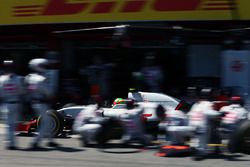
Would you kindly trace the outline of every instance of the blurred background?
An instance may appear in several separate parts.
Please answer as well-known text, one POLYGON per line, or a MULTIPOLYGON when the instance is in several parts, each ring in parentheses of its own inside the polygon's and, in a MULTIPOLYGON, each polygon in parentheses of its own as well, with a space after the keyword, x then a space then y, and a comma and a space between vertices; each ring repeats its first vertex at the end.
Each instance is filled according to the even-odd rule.
POLYGON ((88 104, 94 98, 99 96, 108 103, 117 97, 126 97, 130 86, 142 91, 162 92, 180 98, 187 98, 195 95, 201 88, 210 87, 220 90, 226 90, 232 93, 247 97, 249 93, 250 79, 249 67, 250 55, 250 32, 249 25, 250 13, 247 8, 250 4, 249 0, 149 0, 101 1, 93 0, 89 1, 65 0, 30 0, 24 1, 11 0, 1 5, 0 20, 0 60, 13 59, 17 62, 16 72, 24 76, 30 72, 27 65, 30 60, 37 57, 44 57, 52 60, 53 64, 48 76, 51 83, 51 89, 57 93, 57 101, 62 104, 72 103, 81 104, 88 104))

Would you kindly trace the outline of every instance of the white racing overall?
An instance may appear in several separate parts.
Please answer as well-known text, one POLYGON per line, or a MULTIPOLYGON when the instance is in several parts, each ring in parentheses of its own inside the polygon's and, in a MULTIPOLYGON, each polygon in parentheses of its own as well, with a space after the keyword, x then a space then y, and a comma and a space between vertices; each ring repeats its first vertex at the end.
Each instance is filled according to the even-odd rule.
POLYGON ((39 128, 39 135, 34 139, 33 143, 39 143, 43 137, 44 139, 45 135, 48 139, 51 143, 53 139, 51 133, 47 124, 45 123, 48 121, 49 117, 46 113, 50 108, 48 101, 52 95, 50 91, 49 86, 45 77, 44 76, 37 73, 33 73, 26 76, 25 81, 27 88, 26 88, 28 92, 28 97, 31 103, 31 106, 37 117, 42 116, 41 125, 39 128))
POLYGON ((133 109, 129 109, 125 112, 120 115, 120 119, 122 123, 124 129, 124 133, 122 137, 122 139, 123 143, 127 143, 131 141, 136 140, 142 142, 140 143, 146 145, 150 144, 150 143, 152 139, 151 137, 146 135, 145 132, 145 128, 144 130, 142 115, 143 117, 143 109, 139 108, 135 108, 133 109))
POLYGON ((96 119, 100 118, 101 119, 102 117, 98 115, 98 112, 97 105, 89 105, 78 114, 74 122, 73 127, 74 132, 78 133, 86 143, 88 143, 96 140, 96 136, 100 130, 101 130, 102 126, 98 121, 95 123, 91 122, 91 119, 96 119))
POLYGON ((223 129, 224 127, 225 132, 228 132, 229 134, 233 133, 236 128, 241 121, 247 119, 248 117, 248 113, 249 113, 245 108, 238 104, 230 104, 232 105, 224 106, 219 110, 221 113, 225 113, 225 115, 222 119, 222 122, 221 122, 223 129))
POLYGON ((10 147, 15 147, 16 145, 15 136, 14 138, 15 133, 16 125, 22 111, 21 101, 23 92, 23 82, 22 77, 19 76, 14 74, 5 74, 7 75, 2 75, 0 78, 0 96, 2 103, 2 109, 4 109, 7 113, 7 123, 8 127, 7 132, 7 146, 10 147))
POLYGON ((184 145, 187 137, 189 137, 193 136, 194 129, 193 127, 188 125, 188 116, 183 112, 179 110, 169 110, 167 113, 167 124, 166 129, 170 142, 171 145, 184 145))
POLYGON ((220 115, 221 114, 217 111, 213 109, 213 103, 208 101, 199 101, 192 106, 188 114, 189 116, 189 125, 195 128, 196 130, 196 136, 198 140, 198 145, 196 149, 202 154, 207 154, 208 149, 207 144, 209 144, 209 138, 212 136, 209 136, 209 128, 212 126, 210 121, 208 120, 213 120, 217 119, 220 115))

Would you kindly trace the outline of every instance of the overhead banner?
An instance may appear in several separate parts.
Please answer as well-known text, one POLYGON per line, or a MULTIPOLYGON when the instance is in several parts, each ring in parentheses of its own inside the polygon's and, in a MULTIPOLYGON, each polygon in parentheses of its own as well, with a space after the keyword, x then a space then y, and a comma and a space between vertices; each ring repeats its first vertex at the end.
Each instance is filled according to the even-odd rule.
POLYGON ((149 21, 195 21, 202 20, 200 21, 213 20, 250 20, 250 12, 249 8, 250 4, 250 0, 7 0, 1 3, 0 12, 0 25, 27 24, 61 23, 73 23, 96 22, 104 22, 149 21))

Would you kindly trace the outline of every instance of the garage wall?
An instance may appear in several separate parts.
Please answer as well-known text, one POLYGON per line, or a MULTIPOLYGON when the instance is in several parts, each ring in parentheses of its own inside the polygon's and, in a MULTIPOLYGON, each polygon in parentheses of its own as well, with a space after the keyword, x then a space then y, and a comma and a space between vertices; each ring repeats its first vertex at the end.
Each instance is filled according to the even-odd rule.
POLYGON ((217 45, 190 45, 188 49, 188 55, 187 53, 188 59, 188 77, 219 77, 220 75, 220 62, 221 46, 217 45))

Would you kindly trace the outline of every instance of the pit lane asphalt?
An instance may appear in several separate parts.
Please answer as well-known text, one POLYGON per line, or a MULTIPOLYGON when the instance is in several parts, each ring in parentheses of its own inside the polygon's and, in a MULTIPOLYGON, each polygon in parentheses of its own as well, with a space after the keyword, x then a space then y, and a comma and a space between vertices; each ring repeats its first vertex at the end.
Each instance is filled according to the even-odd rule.
POLYGON ((248 167, 250 164, 250 155, 235 154, 233 160, 232 156, 226 155, 228 156, 215 157, 211 158, 201 161, 194 161, 189 157, 178 158, 174 158, 158 157, 154 155, 158 149, 140 149, 139 152, 132 152, 137 150, 136 149, 130 148, 117 148, 109 150, 113 153, 103 152, 96 148, 85 148, 80 146, 77 136, 71 136, 64 138, 57 138, 56 141, 61 144, 61 147, 55 149, 46 147, 45 146, 46 139, 43 143, 45 149, 38 151, 32 151, 27 149, 33 137, 27 136, 17 136, 19 146, 20 150, 11 151, 9 150, 5 150, 5 146, 3 141, 4 137, 4 132, 2 125, 0 128, 0 136, 1 140, 0 145, 0 167, 33 167, 37 166, 54 167, 86 167, 155 167, 223 167, 248 167))

